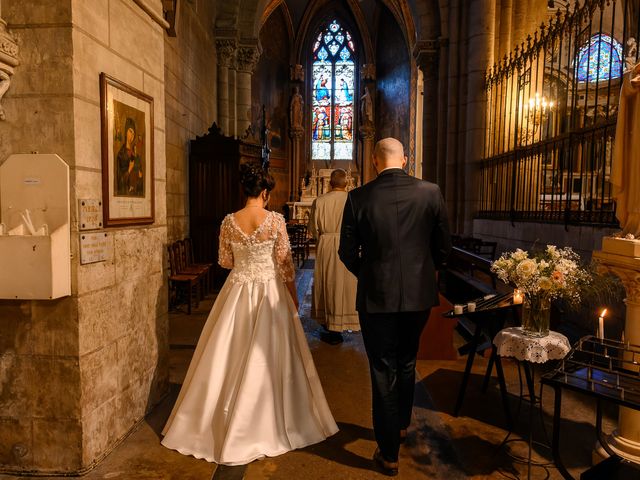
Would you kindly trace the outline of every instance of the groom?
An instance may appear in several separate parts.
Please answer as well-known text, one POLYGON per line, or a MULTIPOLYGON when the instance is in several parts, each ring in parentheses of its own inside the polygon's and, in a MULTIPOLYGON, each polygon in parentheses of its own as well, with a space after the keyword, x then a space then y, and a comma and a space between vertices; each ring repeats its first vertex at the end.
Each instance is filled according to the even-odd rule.
POLYGON ((431 307, 438 304, 438 294, 436 284, 436 267, 442 263, 450 252, 451 246, 445 203, 437 185, 410 176, 403 171, 406 160, 401 142, 393 138, 386 138, 377 142, 373 156, 373 164, 378 175, 376 179, 350 192, 345 205, 340 239, 339 256, 346 266, 358 279, 356 303, 371 374, 373 401, 373 420, 375 436, 378 446, 373 459, 384 474, 392 476, 398 474, 398 453, 411 419, 414 391, 416 358, 421 333, 426 323, 431 307))

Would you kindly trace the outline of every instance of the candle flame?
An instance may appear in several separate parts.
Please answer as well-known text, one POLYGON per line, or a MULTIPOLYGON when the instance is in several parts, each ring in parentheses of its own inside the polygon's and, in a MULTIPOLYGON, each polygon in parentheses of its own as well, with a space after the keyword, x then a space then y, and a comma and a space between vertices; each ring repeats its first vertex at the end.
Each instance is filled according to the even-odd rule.
POLYGON ((600 315, 600 317, 604 317, 606 315, 607 311, 606 307, 605 309, 603 309, 600 315))

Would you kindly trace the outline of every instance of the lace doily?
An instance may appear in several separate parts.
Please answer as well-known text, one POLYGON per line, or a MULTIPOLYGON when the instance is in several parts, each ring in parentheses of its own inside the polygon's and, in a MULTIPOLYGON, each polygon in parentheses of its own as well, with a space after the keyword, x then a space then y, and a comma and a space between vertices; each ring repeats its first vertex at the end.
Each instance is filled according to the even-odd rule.
POLYGON ((521 327, 510 327, 502 330, 496 335, 493 341, 497 348, 497 352, 500 356, 507 357, 515 357, 517 360, 538 363, 544 363, 550 360, 555 360, 564 358, 571 349, 568 339, 564 335, 551 330, 547 336, 539 338, 527 336, 523 332, 521 327))

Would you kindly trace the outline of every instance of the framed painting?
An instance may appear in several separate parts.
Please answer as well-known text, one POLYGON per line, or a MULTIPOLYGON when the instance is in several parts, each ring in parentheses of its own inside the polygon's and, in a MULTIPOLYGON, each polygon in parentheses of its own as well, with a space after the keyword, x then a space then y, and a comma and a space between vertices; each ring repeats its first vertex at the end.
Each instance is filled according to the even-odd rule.
POLYGON ((102 177, 104 226, 109 227, 126 225, 149 224, 154 223, 154 181, 153 98, 134 88, 123 83, 104 73, 100 73, 102 149, 102 177))

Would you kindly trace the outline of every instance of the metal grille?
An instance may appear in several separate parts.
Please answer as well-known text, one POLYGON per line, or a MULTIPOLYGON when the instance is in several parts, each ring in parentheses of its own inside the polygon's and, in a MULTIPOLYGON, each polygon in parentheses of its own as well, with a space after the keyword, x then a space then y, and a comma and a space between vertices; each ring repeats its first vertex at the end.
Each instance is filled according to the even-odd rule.
POLYGON ((640 29, 639 1, 635 0, 584 0, 573 3, 573 8, 550 10, 549 22, 540 26, 539 30, 488 71, 486 80, 487 100, 487 134, 483 161, 481 165, 479 218, 519 220, 612 226, 617 225, 611 186, 609 182, 622 73, 639 61, 636 43, 640 29))

